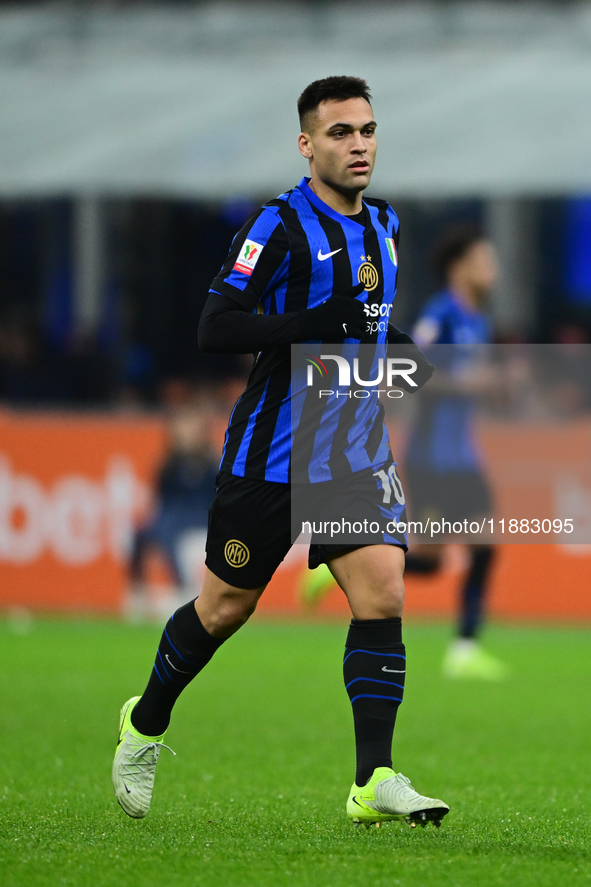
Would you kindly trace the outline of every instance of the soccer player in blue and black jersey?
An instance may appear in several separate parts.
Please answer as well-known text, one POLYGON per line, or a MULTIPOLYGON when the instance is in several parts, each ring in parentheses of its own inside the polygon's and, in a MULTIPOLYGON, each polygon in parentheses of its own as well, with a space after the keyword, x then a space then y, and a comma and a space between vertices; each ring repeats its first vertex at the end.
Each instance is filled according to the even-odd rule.
MULTIPOLYGON (((427 518, 450 521, 479 520, 491 514, 492 502, 473 428, 476 396, 491 386, 492 378, 476 381, 469 358, 464 369, 456 367, 455 380, 449 375, 446 384, 440 381, 437 390, 427 389, 421 399, 413 431, 409 438, 405 462, 406 476, 414 519, 425 522, 427 518)), ((415 324, 412 338, 422 345, 449 346, 447 360, 458 363, 470 352, 464 347, 492 342, 492 323, 485 309, 485 299, 498 276, 498 263, 494 247, 477 227, 469 223, 459 223, 444 230, 436 241, 432 256, 434 270, 443 287, 428 300, 415 324)), ((442 670, 448 677, 499 680, 507 674, 505 665, 481 647, 478 638, 482 627, 486 598, 494 556, 494 546, 480 543, 467 545, 469 564, 460 593, 457 636, 446 653, 442 670)), ((407 557, 407 572, 432 573, 441 566, 442 545, 413 545, 412 554, 407 557)))
MULTIPOLYGON (((414 348, 409 338, 387 324, 396 289, 398 219, 386 201, 362 198, 371 178, 376 154, 376 126, 367 83, 357 77, 332 77, 309 84, 297 101, 301 127, 299 150, 310 166, 310 177, 259 209, 236 236, 224 266, 212 284, 199 329, 199 345, 205 351, 256 354, 249 380, 230 417, 209 524, 205 580, 200 598, 176 611, 165 628, 144 695, 130 699, 122 708, 113 775, 116 797, 128 816, 142 818, 150 807, 156 764, 175 700, 224 642, 247 621, 271 577, 291 546, 292 402, 290 344, 305 342, 340 344, 403 342, 414 348)), ((443 801, 419 795, 406 777, 392 769, 392 736, 405 682, 406 656, 402 639, 403 579, 406 537, 384 535, 370 545, 310 545, 310 566, 326 562, 349 602, 353 616, 346 642, 343 670, 354 719, 357 767, 346 813, 356 824, 398 820, 438 825, 449 808, 443 801)), ((345 399, 338 406, 343 421, 348 421, 347 446, 341 450, 324 435, 321 448, 310 453, 309 476, 328 498, 347 489, 350 503, 368 501, 378 515, 399 519, 405 502, 399 492, 391 506, 382 478, 398 482, 379 403, 353 404, 345 399)))

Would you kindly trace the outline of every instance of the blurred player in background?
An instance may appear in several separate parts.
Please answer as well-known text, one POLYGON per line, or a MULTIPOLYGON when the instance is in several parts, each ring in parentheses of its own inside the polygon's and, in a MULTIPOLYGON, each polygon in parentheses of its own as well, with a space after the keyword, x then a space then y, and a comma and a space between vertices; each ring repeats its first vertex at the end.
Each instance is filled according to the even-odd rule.
POLYGON ((212 450, 206 412, 195 407, 184 407, 173 410, 169 423, 170 435, 170 449, 159 471, 156 481, 154 513, 137 530, 133 539, 129 570, 130 584, 125 604, 125 614, 133 621, 146 617, 167 615, 175 602, 177 606, 194 597, 200 592, 209 508, 214 497, 217 468, 212 450), (163 595, 161 588, 149 586, 149 559, 155 550, 164 559, 173 583, 173 588, 163 595))
MULTIPOLYGON (((491 377, 478 378, 478 372, 468 362, 461 373, 443 375, 444 381, 433 385, 420 396, 418 414, 409 438, 404 465, 412 519, 422 521, 444 519, 448 521, 478 520, 490 515, 492 507, 491 497, 473 435, 473 416, 476 397, 491 385, 491 377)), ((484 309, 485 297, 497 280, 498 266, 494 247, 474 226, 458 224, 444 231, 436 243, 433 254, 434 269, 444 287, 425 304, 412 333, 415 342, 425 345, 469 345, 490 343, 492 339, 491 323, 484 309)), ((477 640, 482 626, 495 549, 489 544, 467 545, 468 569, 460 591, 457 636, 448 649, 443 664, 444 675, 456 678, 502 679, 506 674, 506 666, 483 649, 477 640)), ((443 546, 413 544, 406 558, 406 572, 432 574, 441 568, 443 546)), ((467 351, 450 354, 448 359, 457 363, 467 351)))
MULTIPOLYGON (((473 439, 472 419, 475 397, 490 384, 490 379, 476 380, 473 375, 469 381, 470 393, 465 388, 466 381, 456 383, 455 392, 450 379, 442 386, 432 382, 420 395, 418 416, 409 440, 404 465, 412 520, 459 520, 483 517, 491 512, 491 498, 473 439)), ((444 231, 435 246, 433 256, 434 270, 444 288, 427 301, 411 335, 418 345, 456 345, 489 344, 492 337, 491 324, 484 310, 485 297, 496 281, 498 273, 497 260, 494 248, 473 225, 459 224, 444 231)), ((444 673, 450 677, 467 677, 496 680, 506 675, 506 666, 481 648, 477 640, 482 624, 494 552, 491 545, 471 545, 466 548, 469 565, 460 595, 457 639, 450 645, 444 660, 444 673)), ((443 550, 441 545, 424 545, 412 543, 406 558, 406 572, 427 575, 441 570, 443 550)), ((300 596, 305 604, 315 606, 336 583, 325 566, 315 571, 304 570, 299 585, 300 596)))
MULTIPOLYGON (((178 609, 165 627, 149 682, 142 696, 130 698, 121 710, 120 733, 112 772, 116 796, 126 814, 141 819, 150 807, 156 763, 176 698, 212 657, 218 648, 247 621, 274 572, 291 547, 292 385, 290 344, 307 342, 385 345, 402 337, 429 378, 433 369, 410 340, 386 322, 370 324, 365 305, 377 306, 387 318, 396 292, 398 219, 386 201, 361 198, 370 181, 376 155, 376 127, 367 83, 355 77, 333 77, 310 84, 297 101, 301 127, 298 150, 310 163, 310 177, 261 208, 234 238, 226 263, 213 282, 200 324, 199 345, 208 352, 256 354, 248 384, 233 410, 227 430, 215 500, 210 510, 205 581, 199 599, 178 609)), ((310 564, 326 563, 346 595, 353 615, 346 642, 343 671, 353 713, 357 766, 346 809, 351 820, 368 825, 389 820, 439 824, 449 808, 443 801, 419 795, 405 776, 392 770, 392 735, 404 688, 406 658, 402 635, 403 582, 405 538, 380 532, 375 545, 310 545, 310 564)), ((327 475, 322 494, 330 500, 345 489, 350 508, 365 500, 376 516, 399 521, 405 500, 393 502, 375 471, 396 473, 378 395, 351 408, 345 397, 335 407, 349 430, 346 456, 337 446, 314 446, 305 471, 310 478, 327 475)), ((304 407, 310 403, 310 389, 303 389, 304 407)), ((431 728, 425 734, 437 742, 431 728)))

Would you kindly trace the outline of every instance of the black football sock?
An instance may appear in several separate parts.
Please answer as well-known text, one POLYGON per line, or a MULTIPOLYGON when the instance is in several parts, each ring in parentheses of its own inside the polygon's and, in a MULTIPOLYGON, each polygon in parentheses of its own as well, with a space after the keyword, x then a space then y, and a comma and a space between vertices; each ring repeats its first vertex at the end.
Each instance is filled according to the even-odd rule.
POLYGON ((470 639, 475 637, 482 623, 487 586, 487 582, 494 557, 494 550, 492 546, 476 546, 470 549, 471 561, 461 594, 461 604, 459 628, 459 637, 470 639))
POLYGON ((224 641, 213 637, 205 630, 194 608, 194 600, 178 609, 167 623, 163 632, 150 679, 143 695, 134 708, 131 717, 132 725, 141 733, 147 736, 159 736, 167 729, 173 707, 178 697, 185 688, 209 661, 224 641))
POLYGON ((440 566, 440 561, 439 557, 425 554, 416 554, 406 553, 405 558, 405 573, 412 573, 429 575, 438 571, 440 566))
POLYGON ((392 767, 391 751, 393 732, 398 708, 403 698, 406 667, 405 647, 402 641, 401 617, 382 620, 352 620, 347 637, 343 669, 345 684, 352 706, 355 733, 357 764, 355 783, 359 786, 365 785, 377 767, 392 767))

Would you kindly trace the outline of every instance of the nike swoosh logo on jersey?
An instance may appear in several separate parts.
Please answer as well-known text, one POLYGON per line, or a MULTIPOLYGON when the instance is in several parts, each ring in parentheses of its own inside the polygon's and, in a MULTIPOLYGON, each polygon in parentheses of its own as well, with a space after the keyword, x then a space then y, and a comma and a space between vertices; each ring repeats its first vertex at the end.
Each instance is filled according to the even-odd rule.
POLYGON ((190 672, 184 671, 176 667, 172 662, 168 654, 165 654, 165 658, 170 666, 176 671, 180 673, 181 673, 190 675, 194 673, 190 672))
POLYGON ((385 666, 381 668, 383 672, 398 673, 405 673, 405 670, 400 670, 390 669, 385 666))
POLYGON ((341 251, 342 251, 342 247, 338 249, 333 251, 326 254, 323 254, 321 250, 319 249, 317 256, 318 260, 323 261, 327 259, 341 251))

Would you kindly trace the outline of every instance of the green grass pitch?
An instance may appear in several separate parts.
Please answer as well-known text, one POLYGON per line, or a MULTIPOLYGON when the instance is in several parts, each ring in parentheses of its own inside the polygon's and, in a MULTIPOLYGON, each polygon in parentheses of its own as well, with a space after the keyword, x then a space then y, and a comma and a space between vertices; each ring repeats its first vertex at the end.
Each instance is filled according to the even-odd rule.
POLYGON ((3 887, 128 887, 207 885, 211 887, 393 887, 492 887, 497 885, 557 887, 591 883, 591 647, 584 629, 491 627, 486 645, 513 666, 513 677, 504 684, 454 683, 440 677, 440 660, 450 632, 447 626, 411 623, 406 630, 409 665, 407 691, 395 737, 394 766, 410 777, 418 791, 444 798, 452 808, 440 831, 390 823, 377 830, 353 829, 343 810, 353 774, 352 722, 340 671, 346 625, 251 623, 225 645, 178 702, 167 740, 178 754, 161 753, 151 814, 143 821, 129 820, 117 806, 111 791, 110 772, 120 704, 145 686, 160 630, 105 621, 40 620, 27 633, 17 634, 7 621, 0 621, 0 882, 3 887))

